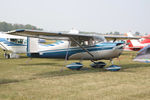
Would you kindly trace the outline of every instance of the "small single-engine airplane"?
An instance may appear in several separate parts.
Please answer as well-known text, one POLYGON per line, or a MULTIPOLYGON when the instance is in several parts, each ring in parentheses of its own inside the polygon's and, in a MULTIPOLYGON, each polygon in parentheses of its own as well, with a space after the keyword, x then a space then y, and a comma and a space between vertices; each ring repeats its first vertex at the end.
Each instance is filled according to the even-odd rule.
MULTIPOLYGON (((140 39, 136 37, 118 36, 105 36, 93 34, 78 34, 80 33, 76 31, 68 32, 70 33, 54 32, 47 32, 34 30, 18 29, 19 30, 15 30, 7 32, 7 34, 23 36, 27 36, 27 56, 31 57, 50 58, 63 58, 67 60, 73 59, 80 60, 90 60, 94 63, 94 67, 101 67, 105 64, 102 62, 96 62, 94 61, 101 60, 108 60, 112 61, 113 58, 116 58, 120 56, 123 50, 124 44, 120 43, 111 42, 103 42, 107 39, 113 39, 114 41, 118 39, 123 39, 121 40, 128 39, 140 39), (53 44, 47 45, 43 44, 43 46, 40 46, 38 42, 38 38, 46 39, 59 40, 64 40, 53 44)), ((76 63, 71 65, 69 66, 82 66, 82 64, 78 63, 76 63)))

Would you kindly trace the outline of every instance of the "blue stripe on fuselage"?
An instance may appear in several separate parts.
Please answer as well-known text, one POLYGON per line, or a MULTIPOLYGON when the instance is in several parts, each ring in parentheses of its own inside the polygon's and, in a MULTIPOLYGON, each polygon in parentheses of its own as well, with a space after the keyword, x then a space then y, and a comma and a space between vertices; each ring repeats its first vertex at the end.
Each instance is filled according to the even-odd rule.
POLYGON ((0 42, 8 41, 6 39, 6 38, 0 38, 0 42))
MULTIPOLYGON (((79 47, 75 47, 77 48, 69 48, 69 51, 67 48, 65 49, 49 50, 45 51, 40 51, 39 54, 40 54, 39 57, 46 58, 65 58, 67 51, 68 53, 68 57, 72 55, 77 53, 81 53, 86 52, 84 50, 79 47)), ((94 46, 86 47, 85 47, 87 50, 91 52, 92 51, 108 50, 114 49, 112 48, 117 45, 115 44, 117 43, 100 43, 94 46)))
MULTIPOLYGON (((67 48, 66 50, 61 51, 55 50, 57 51, 51 51, 47 52, 43 53, 45 52, 39 52, 41 53, 40 57, 46 58, 44 57, 51 58, 65 58, 67 52, 67 48)), ((76 49, 72 50, 74 49, 69 49, 68 52, 68 57, 72 55, 77 53, 81 53, 86 52, 80 48, 78 49, 76 49)), ((110 50, 114 47, 110 47, 106 48, 96 48, 86 49, 91 52, 92 51, 106 50, 110 50)))

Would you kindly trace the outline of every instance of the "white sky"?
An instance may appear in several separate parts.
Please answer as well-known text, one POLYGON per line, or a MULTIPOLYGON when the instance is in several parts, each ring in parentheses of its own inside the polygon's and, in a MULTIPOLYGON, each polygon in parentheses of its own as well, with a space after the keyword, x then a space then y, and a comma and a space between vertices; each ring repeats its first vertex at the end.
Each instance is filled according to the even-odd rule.
POLYGON ((69 31, 72 27, 82 31, 103 32, 101 33, 113 31, 126 32, 131 31, 133 32, 138 31, 144 33, 150 33, 150 0, 0 0, 0 21, 5 21, 11 23, 27 24, 31 24, 49 31, 69 31))

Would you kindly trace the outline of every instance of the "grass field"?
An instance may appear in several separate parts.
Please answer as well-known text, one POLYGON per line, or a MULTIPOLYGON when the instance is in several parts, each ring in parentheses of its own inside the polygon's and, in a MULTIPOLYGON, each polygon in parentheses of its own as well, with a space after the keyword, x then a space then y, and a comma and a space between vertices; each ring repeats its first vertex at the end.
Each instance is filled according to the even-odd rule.
MULTIPOLYGON (((115 64, 121 65, 122 69, 118 72, 114 72, 106 71, 98 69, 93 69, 89 67, 90 61, 83 61, 84 66, 90 69, 87 70, 73 71, 63 67, 65 64, 64 60, 52 59, 39 59, 35 58, 31 60, 24 56, 19 59, 4 59, 3 56, 2 51, 0 51, 0 100, 150 100, 150 64, 140 63, 131 61, 134 54, 135 56, 135 52, 124 52, 120 57, 120 63, 118 59, 113 60, 115 64)), ((74 61, 68 61, 67 64, 69 64, 74 61)), ((107 67, 110 65, 108 61, 104 61, 108 63, 107 67)))

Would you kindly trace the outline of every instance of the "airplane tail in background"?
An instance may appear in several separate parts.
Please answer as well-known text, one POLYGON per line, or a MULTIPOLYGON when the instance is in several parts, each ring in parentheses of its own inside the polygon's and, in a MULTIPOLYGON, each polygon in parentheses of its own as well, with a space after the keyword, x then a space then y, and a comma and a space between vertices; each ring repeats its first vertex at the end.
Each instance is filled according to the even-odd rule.
MULTIPOLYGON (((142 47, 143 49, 143 47, 139 41, 140 40, 128 40, 126 41, 127 45, 125 49, 134 50, 132 51, 137 51, 141 49, 142 47)), ((131 32, 127 32, 129 33, 126 33, 126 36, 130 37, 134 37, 131 32)))
POLYGON ((38 50, 39 52, 39 41, 38 43, 39 39, 37 38, 35 38, 27 37, 27 56, 32 57, 38 57, 39 55, 38 50))
MULTIPOLYGON (((128 40, 126 41, 128 45, 128 47, 133 47, 134 44, 133 43, 132 44, 133 40, 128 40)), ((130 37, 134 37, 132 33, 131 32, 127 32, 129 33, 126 33, 126 36, 130 37)), ((136 42, 138 41, 136 40, 135 40, 136 42)))
POLYGON ((134 51, 139 51, 142 47, 143 49, 143 47, 138 40, 128 40, 126 41, 128 45, 127 46, 125 49, 129 48, 127 49, 134 51))
POLYGON ((134 37, 132 33, 130 32, 129 32, 125 34, 126 36, 130 37, 134 37))
POLYGON ((132 41, 130 40, 128 40, 126 41, 129 47, 133 47, 132 41))

